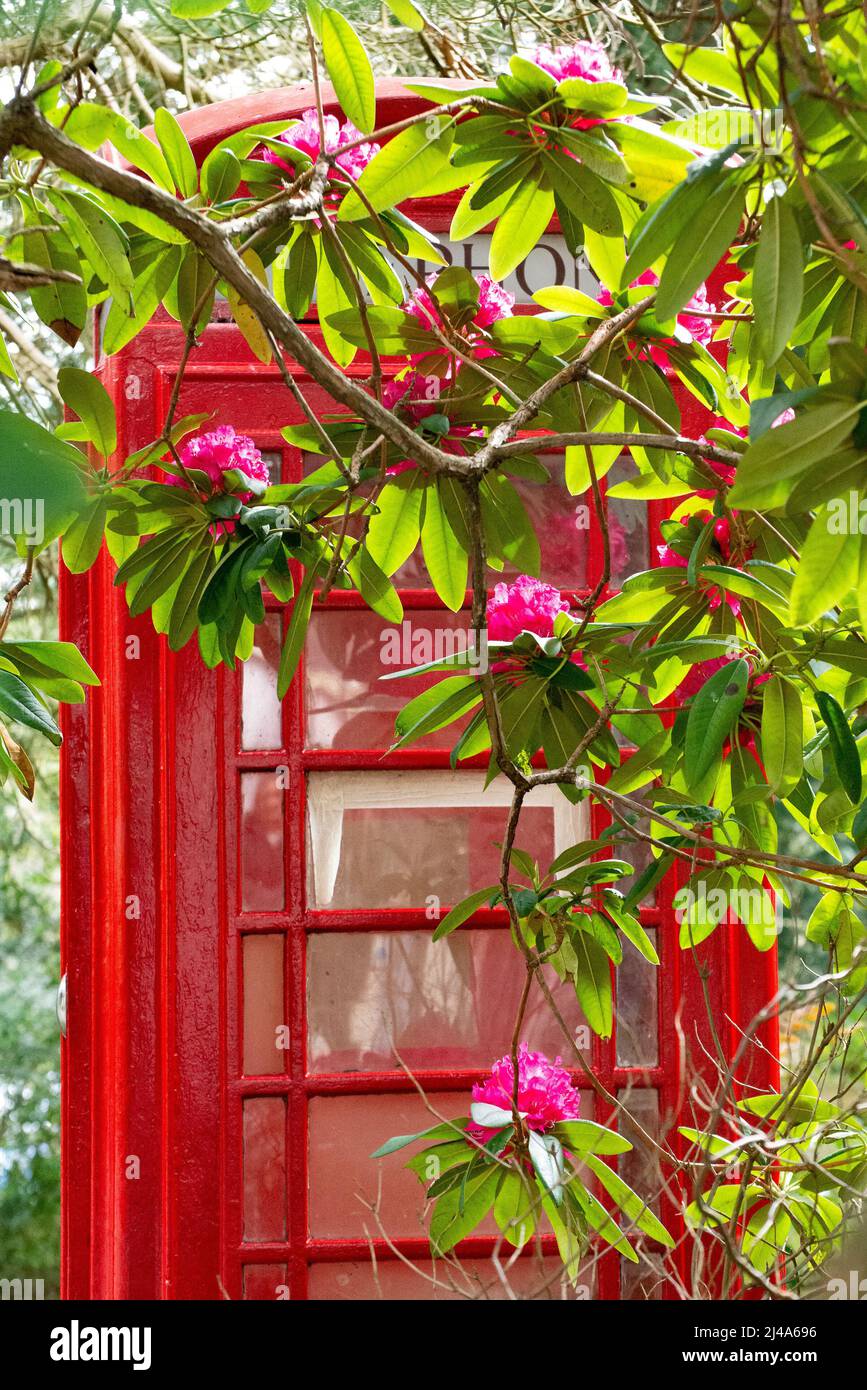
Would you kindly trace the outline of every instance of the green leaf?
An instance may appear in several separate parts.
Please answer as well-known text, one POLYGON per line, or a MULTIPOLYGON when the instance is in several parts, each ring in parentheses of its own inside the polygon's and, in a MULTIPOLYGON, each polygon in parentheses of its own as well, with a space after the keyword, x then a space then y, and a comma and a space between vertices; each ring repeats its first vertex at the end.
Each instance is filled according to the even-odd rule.
POLYGON ((592 1154, 586 1154, 584 1161, 631 1223, 650 1237, 668 1248, 672 1248, 675 1243, 672 1237, 640 1196, 633 1191, 607 1163, 592 1154))
POLYGON ((198 605, 210 577, 214 562, 214 552, 209 540, 205 540, 184 571, 172 603, 168 632, 169 645, 172 651, 180 651, 193 634, 198 624, 198 605))
POLYGON ((630 238, 630 249, 621 280, 621 288, 628 286, 659 259, 686 225, 692 221, 707 197, 707 185, 703 179, 680 182, 672 191, 652 205, 638 221, 630 238))
POLYGON ((611 1155, 631 1151, 633 1146, 627 1139, 615 1131, 588 1120, 561 1121, 554 1126, 552 1132, 562 1141, 564 1146, 574 1158, 581 1158, 587 1153, 611 1155))
MULTIPOLYGON (((341 368, 350 364, 356 354, 356 347, 335 324, 343 311, 350 309, 354 303, 354 288, 341 261, 328 237, 320 237, 317 242, 319 254, 316 299, 320 322, 328 351, 341 368)), ((354 318, 358 317, 357 305, 354 311, 354 318)))
POLYGON ((128 256, 128 242, 121 228, 111 215, 94 199, 81 192, 66 189, 62 192, 52 191, 52 197, 66 221, 66 229, 97 275, 106 285, 114 298, 125 312, 133 313, 133 273, 128 256))
POLYGON ((291 616, 282 650, 278 673, 278 697, 281 701, 285 696, 293 679, 303 647, 312 608, 316 576, 316 567, 307 570, 294 600, 291 616))
POLYGON ((744 194, 741 185, 726 179, 714 192, 708 195, 695 215, 682 229, 670 251, 660 277, 655 309, 656 317, 662 321, 674 318, 728 251, 737 233, 743 212, 744 194))
POLYGON ((813 623, 857 586, 862 538, 845 527, 832 525, 832 513, 826 505, 819 509, 803 545, 790 596, 789 620, 796 625, 813 623))
POLYGON ((234 194, 241 180, 242 166, 236 154, 232 149, 218 146, 204 160, 201 172, 201 187, 206 198, 213 203, 223 202, 234 194))
POLYGON ((163 247, 157 242, 158 251, 151 244, 145 258, 134 262, 133 298, 135 307, 130 315, 121 302, 112 301, 102 327, 101 346, 106 355, 114 354, 131 341, 151 319, 176 276, 181 256, 180 247, 163 247))
POLYGON ((3 654, 17 663, 22 660, 38 670, 46 670, 81 684, 99 686, 100 680, 73 643, 64 641, 28 640, 16 642, 3 641, 3 654))
POLYGON ((76 367, 67 366, 59 368, 58 377, 58 388, 64 402, 86 426, 89 438, 101 455, 107 457, 114 453, 117 446, 117 428, 115 407, 110 395, 99 379, 90 373, 76 367))
POLYGON ((424 560, 434 588, 446 607, 456 612, 462 607, 466 594, 468 574, 468 555, 454 530, 445 505, 442 481, 438 478, 426 486, 424 516, 421 529, 421 537, 424 560))
POLYGON ((474 677, 458 676, 443 680, 430 687, 408 702, 395 718, 395 730, 397 740, 394 747, 402 746, 423 736, 446 726, 480 703, 483 696, 474 677))
POLYGON ((188 140, 175 116, 165 107, 159 107, 155 113, 154 128, 167 164, 178 192, 185 198, 192 197, 197 193, 199 183, 197 166, 188 140))
POLYGON ((764 686, 761 731, 762 759, 769 784, 778 795, 785 797, 797 786, 803 773, 803 711, 800 694, 796 686, 784 677, 774 675, 764 686))
POLYGON ((275 289, 282 290, 282 304, 294 319, 300 319, 307 313, 315 290, 318 260, 317 239, 309 230, 302 229, 301 234, 289 245, 287 258, 279 257, 274 267, 275 289))
POLYGON ((410 0, 384 0, 388 8, 402 24, 413 32, 420 33, 424 30, 426 22, 423 15, 410 0))
POLYGON ((745 658, 740 658, 717 671, 706 681, 692 701, 687 722, 684 746, 684 768, 688 786, 692 789, 699 787, 719 755, 726 737, 732 732, 745 701, 750 669, 745 658))
POLYGON ((492 885, 471 894, 455 905, 443 919, 438 924, 433 934, 432 941, 439 941, 465 922, 480 908, 488 904, 491 898, 500 891, 499 885, 492 885))
POLYGON ((447 1191, 436 1203, 430 1226, 430 1242, 433 1255, 444 1255, 479 1225, 492 1206, 500 1180, 502 1170, 497 1164, 481 1165, 475 1176, 467 1178, 466 1183, 447 1191))
POLYGON ((533 1236, 536 1224, 534 1210, 538 1198, 530 1189, 527 1181, 523 1175, 513 1171, 506 1171, 494 1203, 494 1217, 498 1227, 509 1243, 517 1248, 522 1248, 533 1236))
POLYGON ((646 960, 654 966, 659 966, 659 957, 650 939, 638 919, 625 911, 622 897, 608 890, 604 895, 606 909, 624 935, 646 960))
POLYGON ((490 274, 496 280, 504 280, 529 254, 547 230, 554 212, 554 195, 550 190, 542 187, 538 175, 522 182, 511 197, 504 211, 499 218, 491 240, 490 253, 490 274))
POLYGON ((71 573, 83 573, 91 567, 100 551, 104 535, 108 511, 108 498, 102 497, 93 499, 90 505, 77 516, 66 530, 63 536, 61 551, 63 563, 71 573))
POLYGON ((419 541, 421 512, 424 490, 422 475, 415 469, 398 475, 386 481, 377 498, 378 510, 371 518, 368 530, 367 543, 370 554, 386 575, 392 575, 400 568, 414 551, 419 541))
POLYGON ((575 981, 576 994, 587 1022, 594 1032, 605 1039, 611 1036, 613 1017, 611 979, 608 955, 590 933, 580 927, 570 936, 577 958, 575 981))
POLYGON ((802 301, 804 261, 802 241, 794 215, 780 197, 773 197, 766 206, 752 275, 752 295, 758 348, 768 365, 777 362, 799 322, 802 301))
POLYGON ((22 546, 32 545, 39 551, 63 533, 72 520, 86 508, 90 499, 84 480, 85 461, 80 451, 18 412, 0 410, 0 497, 7 500, 8 506, 3 528, 22 546))
POLYGON ((335 9, 322 8, 321 40, 326 65, 338 99, 346 115, 362 133, 370 133, 374 128, 376 116, 375 85, 372 69, 364 46, 347 19, 335 9))
POLYGON ((558 153, 546 153, 543 158, 549 178, 555 192, 584 224, 606 236, 613 236, 622 232, 622 220, 619 207, 608 186, 597 176, 576 160, 558 153))
POLYGON ((371 609, 387 621, 397 623, 403 619, 403 607, 396 590, 365 546, 360 546, 347 562, 347 569, 355 586, 371 609))
POLYGON ((749 446, 739 462, 735 484, 729 495, 731 506, 754 509, 769 509, 783 505, 788 497, 792 481, 814 465, 829 459, 850 436, 861 411, 860 403, 847 399, 829 401, 766 433, 749 446))
MULTIPOLYGON (((375 212, 392 207, 409 198, 425 194, 427 186, 448 167, 448 155, 453 137, 451 123, 431 120, 408 127, 387 143, 365 168, 358 183, 375 212)), ((351 192, 342 200, 339 216, 340 220, 351 220, 369 215, 360 199, 351 192)))
POLYGON ((227 9, 232 0, 171 0, 171 12, 175 17, 187 19, 207 18, 218 14, 227 9))
MULTIPOLYGON (((88 306, 84 284, 59 281, 43 286, 34 286, 30 292, 30 300, 39 318, 71 348, 76 345, 86 322, 88 306)), ((47 269, 81 277, 81 260, 66 235, 59 231, 47 233, 31 230, 26 239, 26 259, 47 269)), ((44 214, 34 209, 25 208, 25 220, 28 226, 44 225, 44 214)))
POLYGON ((393 1136, 369 1156, 373 1158, 379 1158, 387 1156, 403 1148, 420 1139, 426 1139, 434 1142, 460 1140, 461 1132, 466 1126, 467 1120, 462 1117, 450 1122, 442 1122, 425 1130, 411 1134, 393 1136))
POLYGON ((4 670, 0 670, 0 713, 10 719, 42 733, 55 746, 62 744, 62 736, 56 722, 36 697, 30 687, 16 675, 4 670))
POLYGON ((112 112, 110 139, 115 148, 134 166, 148 175, 150 179, 165 191, 174 194, 175 188, 174 182, 161 148, 140 129, 118 112, 112 112))
POLYGON ((859 749, 844 711, 834 697, 823 691, 816 691, 816 702, 829 733, 829 741, 834 762, 842 785, 850 801, 856 806, 860 803, 862 791, 862 773, 859 749))

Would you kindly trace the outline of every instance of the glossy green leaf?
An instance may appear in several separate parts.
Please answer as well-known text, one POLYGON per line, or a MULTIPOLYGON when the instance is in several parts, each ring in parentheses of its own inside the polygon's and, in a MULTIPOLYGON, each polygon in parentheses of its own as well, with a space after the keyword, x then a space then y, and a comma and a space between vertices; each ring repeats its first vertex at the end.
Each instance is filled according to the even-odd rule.
POLYGON ((100 454, 107 458, 114 453, 117 446, 117 426, 114 402, 101 381, 91 373, 76 367, 67 366, 59 368, 58 377, 58 388, 64 402, 79 418, 86 427, 89 438, 100 454))
POLYGON ((829 741, 834 762, 842 785, 850 801, 857 806, 860 802, 862 791, 862 773, 859 749, 844 711, 836 699, 825 691, 816 691, 816 702, 829 733, 829 741))
POLYGON ((323 7, 321 22, 321 39, 326 66, 338 99, 346 115, 362 133, 370 133, 375 125, 376 113, 375 87, 372 69, 363 44, 348 20, 336 10, 323 7))
POLYGON ((547 230, 554 212, 554 192, 542 187, 537 177, 527 179, 518 186, 498 220, 492 237, 490 249, 490 272, 493 279, 503 280, 526 258, 547 230))
POLYGON ((191 197, 197 193, 199 180, 197 166, 188 140, 175 116, 165 107, 159 107, 155 113, 154 126, 162 151, 178 192, 185 198, 191 197))
POLYGON ((443 480, 437 479, 427 485, 424 497, 424 515, 421 528, 422 553, 433 587, 447 608, 456 613, 463 606, 468 580, 468 555, 452 524, 444 497, 443 480))
POLYGON ((787 796, 798 784, 803 773, 803 710, 799 689, 785 677, 774 675, 763 687, 761 738, 762 759, 769 785, 779 796, 787 796))
POLYGON ((55 746, 62 744, 62 736, 56 722, 34 694, 27 684, 16 675, 4 670, 0 670, 0 712, 4 717, 22 724, 43 734, 55 746))
POLYGON ((744 196, 742 186, 728 178, 714 191, 707 195, 702 205, 681 230, 668 255, 660 277, 655 310, 658 319, 664 321, 675 317, 727 252, 737 233, 743 212, 744 196))
POLYGON ((746 659, 739 658, 714 673, 704 684, 693 699, 687 722, 684 746, 684 763, 687 782, 691 789, 699 786, 719 755, 726 737, 732 732, 745 701, 750 669, 746 659))
POLYGON ((764 213, 752 278, 752 292, 758 348, 769 365, 779 359, 790 338, 799 319, 802 301, 804 258, 801 238, 793 212, 781 198, 775 197, 768 202, 764 213))

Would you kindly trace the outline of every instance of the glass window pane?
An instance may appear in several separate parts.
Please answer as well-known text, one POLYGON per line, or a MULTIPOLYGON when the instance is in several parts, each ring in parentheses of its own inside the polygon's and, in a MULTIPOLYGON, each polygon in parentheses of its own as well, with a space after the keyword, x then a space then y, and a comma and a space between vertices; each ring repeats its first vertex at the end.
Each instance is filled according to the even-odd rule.
POLYGON ((244 1187, 244 1239, 250 1241, 285 1240, 287 1195, 285 1151, 286 1103, 282 1097, 248 1099, 243 1106, 244 1187))
MULTIPOLYGON (((658 1154, 636 1141, 621 1121, 619 1128, 633 1143, 633 1148, 618 1157, 618 1169, 625 1182, 644 1199, 654 1212, 659 1215, 659 1196, 664 1187, 664 1176, 661 1171, 658 1154)), ((634 1087, 619 1091, 619 1099, 634 1118, 653 1139, 660 1138, 661 1128, 658 1092, 654 1089, 634 1087)))
POLYGON ((281 910, 284 904, 284 864, 283 841, 284 793, 281 776, 276 769, 263 772, 249 772, 241 774, 241 851, 242 909, 250 911, 281 910))
MULTIPOLYGON (((437 1123, 439 1116, 448 1119, 468 1114, 469 1094, 457 1092, 430 1092, 427 1106, 419 1094, 313 1097, 309 1106, 309 1210, 310 1232, 313 1237, 377 1237, 384 1231, 391 1239, 424 1235, 424 1189, 414 1173, 403 1165, 414 1150, 377 1161, 369 1155, 393 1135, 418 1132, 437 1123)), ((581 1092, 581 1114, 591 1120, 594 1114, 592 1093, 581 1092)), ((480 1225, 480 1234, 495 1234, 496 1227, 491 1216, 480 1225)))
POLYGON ((309 1210, 310 1232, 313 1237, 379 1237, 381 1227, 389 1237, 408 1237, 424 1235, 424 1189, 414 1173, 403 1166, 411 1151, 378 1161, 369 1156, 392 1135, 417 1132, 436 1124, 439 1114, 446 1119, 468 1114, 469 1095, 458 1093, 431 1093, 428 1098, 434 1116, 417 1093, 358 1096, 312 1097, 309 1106, 309 1210), (369 1208, 376 1205, 378 1221, 369 1208))
MULTIPOLYGON (((540 545, 541 558, 540 579, 561 589, 581 589, 588 584, 588 544, 593 515, 590 497, 571 496, 565 484, 563 454, 539 454, 539 461, 548 468, 551 480, 548 484, 536 484, 520 479, 512 480, 527 510, 540 545)), ((508 581, 517 571, 507 565, 502 577, 508 581)))
POLYGON ((275 484, 281 482, 282 458, 282 450, 276 449, 261 449, 262 458, 268 468, 270 483, 275 484))
POLYGON ((241 745, 244 750, 279 749, 283 746, 282 723, 282 706, 277 696, 277 677, 281 648, 281 618, 278 612, 267 613, 265 622, 258 627, 252 654, 242 669, 242 726, 241 745))
POLYGON ((285 1039, 283 959, 284 953, 284 939, 281 934, 246 935, 243 940, 243 1069, 245 1074, 268 1075, 284 1071, 285 1039))
MULTIPOLYGON (((308 778, 308 900, 312 906, 331 909, 424 908, 435 914, 475 890, 497 883, 510 788, 501 779, 485 790, 478 772, 384 771, 310 774, 308 778)), ((542 787, 529 794, 519 826, 518 843, 546 866, 558 852, 585 837, 586 808, 569 804, 556 788, 542 787)))
MULTIPOLYGON (((460 930, 434 944, 428 931, 316 933, 308 941, 308 1067, 311 1072, 375 1071, 400 1067, 396 1054, 411 1071, 460 1068, 485 1068, 508 1051, 525 975, 523 960, 504 929, 460 930)), ((540 989, 531 991, 522 1037, 532 1049, 569 1058, 569 1047, 540 989)), ((563 984, 550 969, 545 975, 561 1013, 579 1046, 589 1054, 590 1036, 571 985, 563 984)))
MULTIPOLYGON (((659 968, 652 965, 623 937, 623 961, 616 971, 617 989, 616 1031, 617 1041, 617 1063, 624 1066, 654 1066, 659 1064, 657 990, 659 968)), ((647 934, 655 948, 657 943, 657 931, 649 927, 647 934)))
POLYGON ((278 1264, 244 1265, 243 1274, 243 1296, 245 1300, 286 1300, 290 1297, 287 1279, 287 1266, 278 1264))
MULTIPOLYGON (((388 748, 394 740, 394 716, 410 699, 429 687, 433 678, 429 675, 391 680, 382 679, 403 669, 467 650, 470 614, 411 610, 399 627, 365 610, 331 610, 316 611, 309 626, 305 652, 306 742, 310 748, 388 748)), ((418 740, 413 746, 421 748, 451 748, 467 719, 418 740)))

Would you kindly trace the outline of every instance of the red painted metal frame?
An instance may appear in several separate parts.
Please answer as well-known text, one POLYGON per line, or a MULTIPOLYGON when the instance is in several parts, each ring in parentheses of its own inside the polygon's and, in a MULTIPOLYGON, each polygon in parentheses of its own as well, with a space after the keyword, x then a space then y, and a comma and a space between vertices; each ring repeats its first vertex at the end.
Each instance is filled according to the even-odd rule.
MULTIPOLYGON (((363 1240, 311 1240, 307 1230, 307 1107, 310 1096, 407 1092, 412 1085, 402 1072, 306 1074, 306 944, 308 932, 430 927, 423 912, 311 912, 304 906, 305 774, 313 768, 447 767, 447 752, 307 751, 303 745, 302 679, 297 679, 284 705, 284 748, 255 753, 240 751, 239 678, 225 671, 207 672, 193 644, 173 656, 146 616, 134 621, 112 583, 112 567, 104 554, 87 576, 61 578, 61 634, 82 647, 104 683, 84 705, 65 709, 62 771, 62 966, 69 980, 69 1028, 62 1050, 63 1296, 102 1298, 239 1298, 245 1262, 287 1265, 292 1298, 306 1298, 309 1262, 367 1258, 363 1240), (240 913, 238 849, 240 771, 281 765, 290 768, 284 835, 286 884, 293 887, 283 913, 240 913), (286 1242, 244 1243, 241 1226, 241 1110, 244 1097, 286 1096, 289 1209, 286 1242), (284 1075, 246 1078, 241 1071, 241 950, 244 933, 284 931, 286 944, 286 1010, 292 1038, 284 1075)), ((609 1090, 630 1085, 656 1088, 665 1123, 689 1117, 684 1053, 700 1071, 707 1034, 705 1000, 695 961, 678 948, 671 876, 642 917, 658 929, 662 965, 658 1007, 659 1065, 643 1071, 615 1066, 616 1040, 593 1040, 593 1066, 609 1090)), ((207 409, 250 432, 262 449, 284 448, 278 427, 295 418, 275 370, 255 363, 233 325, 210 326, 187 371, 180 410, 207 409)), ((118 406, 122 455, 158 434, 183 342, 177 326, 160 316, 126 349, 98 366, 118 406)), ((724 928, 698 952, 709 973, 707 988, 728 1055, 735 1052, 739 1031, 775 991, 775 957, 756 954, 741 929, 724 928)), ((292 114, 312 103, 310 89, 293 89, 195 112, 184 121, 199 160, 223 136, 251 121, 292 114)), ((762 1035, 767 1052, 752 1051, 749 1085, 773 1085, 776 1037, 770 1024, 762 1035)), ((380 87, 380 122, 399 120, 418 106, 396 82, 380 87)), ((423 1074, 427 1089, 464 1091, 479 1074, 462 1068, 423 1074)), ((618 1258, 606 1253, 598 1265, 597 1297, 618 1297, 618 1258)), ((422 212, 427 226, 445 227, 452 200, 422 212)), ((650 504, 650 555, 654 557, 664 506, 650 504)), ((404 593, 407 608, 439 606, 430 591, 404 593)), ((469 1257, 489 1251, 491 1240, 476 1236, 460 1248, 469 1257)), ((395 1243, 408 1256, 425 1254, 422 1236, 395 1243)), ((501 924, 502 914, 487 911, 473 920, 480 926, 501 924)), ((591 572, 599 573, 599 538, 591 533, 591 572)), ((335 594, 328 606, 354 606, 358 596, 335 594)), ((684 1244, 673 1260, 684 1278, 688 1251, 684 1244)), ((376 1256, 388 1260, 392 1252, 379 1240, 376 1256)))

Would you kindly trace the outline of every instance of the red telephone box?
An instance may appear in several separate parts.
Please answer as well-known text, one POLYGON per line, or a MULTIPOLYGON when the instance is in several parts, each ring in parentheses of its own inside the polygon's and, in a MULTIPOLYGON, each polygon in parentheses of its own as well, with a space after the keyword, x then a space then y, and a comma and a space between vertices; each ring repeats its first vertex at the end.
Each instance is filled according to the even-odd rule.
MULTIPOLYGON (((131 619, 105 553, 89 574, 61 579, 61 633, 81 646, 103 682, 85 704, 64 711, 62 956, 68 983, 68 1026, 63 1048, 63 1289, 70 1298, 338 1299, 462 1297, 446 1282, 435 1288, 407 1268, 400 1254, 432 1273, 420 1217, 422 1188, 396 1157, 378 1166, 368 1155, 387 1137, 431 1124, 411 1071, 441 1114, 465 1112, 469 1088, 508 1047, 521 972, 500 911, 485 910, 441 944, 431 945, 432 913, 488 881, 506 804, 496 784, 483 795, 479 769, 451 771, 442 735, 388 755, 395 710, 421 683, 381 684, 386 641, 400 640, 350 592, 333 593, 315 609, 302 668, 281 707, 275 692, 283 612, 274 602, 243 672, 207 671, 193 642, 175 656, 145 617, 131 619), (388 847, 370 856, 372 827, 388 847)), ((669 881, 641 909, 662 958, 658 973, 631 955, 619 971, 615 1036, 605 1042, 584 1031, 574 1001, 560 994, 563 1011, 608 1092, 630 1091, 630 1107, 646 1128, 668 1134, 694 1119, 688 1085, 702 1067, 707 990, 722 1045, 733 1056, 743 1027, 775 991, 775 962, 755 952, 740 927, 720 928, 695 958, 680 950, 669 881)), ((269 459, 273 480, 300 478, 306 460, 282 441, 280 428, 301 419, 275 368, 260 365, 220 307, 186 369, 180 413, 204 411, 252 436, 269 459)), ((97 365, 118 406, 121 451, 129 453, 159 434, 183 347, 182 330, 162 313, 125 349, 97 365)), ((575 528, 576 502, 565 490, 545 489, 542 577, 574 595, 592 584, 602 562, 599 536, 575 528)), ((255 121, 291 117, 313 104, 313 91, 296 87, 196 111, 182 122, 199 161, 219 139, 255 121)), ((617 540, 613 581, 655 562, 662 505, 611 503, 617 540)), ((523 824, 541 858, 583 837, 587 813, 547 787, 530 805, 523 824)), ((610 1251, 590 1263, 584 1297, 676 1297, 673 1284, 628 1268, 610 1251)), ((470 617, 443 612, 420 565, 410 560, 397 580, 411 627, 443 632, 470 617)), ((518 295, 580 273, 553 229, 512 284, 518 295)), ((477 1234, 458 1248, 467 1277, 487 1289, 492 1234, 477 1234)), ((420 104, 394 81, 379 90, 379 124, 397 122, 420 104)), ((566 1051, 544 1005, 528 1016, 527 1040, 552 1055, 566 1051)), ((775 1037, 769 1028, 748 1058, 752 1085, 773 1085, 775 1037)), ((445 236, 453 204, 445 197, 408 212, 445 236)), ((453 248, 473 269, 487 268, 483 236, 453 248)), ((623 1175, 646 1194, 653 1178, 630 1153, 623 1175)), ((612 1117, 587 1088, 583 1113, 606 1123, 612 1117)), ((529 1290, 534 1260, 519 1260, 512 1282, 529 1290)), ((291 364, 315 407, 332 404, 291 364)), ((689 1253, 682 1241, 669 1266, 685 1278, 689 1253)), ((673 1223, 674 1209, 662 1193, 660 1214, 673 1223)), ((594 808, 593 834, 605 823, 594 808)))

